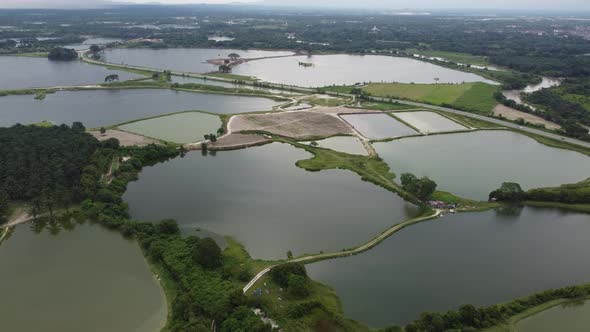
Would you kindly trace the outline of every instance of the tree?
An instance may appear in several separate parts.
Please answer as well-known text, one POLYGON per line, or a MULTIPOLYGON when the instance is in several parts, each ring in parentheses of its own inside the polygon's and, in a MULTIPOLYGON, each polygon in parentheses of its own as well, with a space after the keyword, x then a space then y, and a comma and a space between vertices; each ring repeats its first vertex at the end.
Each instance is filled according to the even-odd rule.
POLYGON ((111 75, 106 76, 104 81, 107 82, 119 81, 119 75, 115 74, 111 74, 111 75))
POLYGON ((78 53, 73 49, 69 49, 61 47, 55 47, 49 52, 48 57, 49 60, 58 61, 70 61, 78 59, 78 53))
POLYGON ((307 277, 299 275, 292 274, 288 276, 287 287, 289 293, 295 296, 300 297, 304 297, 308 296, 310 292, 309 281, 307 277))
POLYGON ((91 53, 95 54, 101 51, 101 50, 100 46, 99 46, 95 44, 91 45, 89 49, 91 53))
POLYGON ((510 201, 521 201, 526 198, 526 194, 518 183, 508 182, 504 182, 499 189, 492 191, 489 195, 489 200, 510 201))
POLYGON ((209 238, 198 240, 193 247, 193 251, 192 253, 194 261, 202 266, 207 269, 212 269, 221 266, 222 261, 221 258, 221 250, 217 244, 213 239, 209 238))
POLYGON ((106 129, 103 127, 101 127, 100 130, 100 134, 103 136, 105 136, 106 132, 106 129))
POLYGON ((240 55, 236 53, 232 53, 228 54, 228 56, 231 60, 235 61, 240 58, 240 55))
POLYGON ((173 219, 164 219, 157 224, 157 229, 159 233, 166 234, 179 234, 180 232, 177 222, 173 219))
POLYGON ((307 278, 307 275, 304 264, 293 262, 279 265, 272 268, 270 272, 270 276, 272 280, 281 286, 286 287, 288 286, 288 280, 291 275, 301 276, 307 278))
POLYGON ((403 173, 400 178, 403 189, 415 195, 421 199, 425 199, 432 195, 436 189, 437 185, 435 182, 427 177, 425 177, 418 179, 414 174, 408 173, 403 173))
POLYGON ((225 73, 230 73, 231 71, 231 66, 230 66, 227 64, 222 64, 224 65, 220 65, 218 69, 220 71, 218 72, 225 73))

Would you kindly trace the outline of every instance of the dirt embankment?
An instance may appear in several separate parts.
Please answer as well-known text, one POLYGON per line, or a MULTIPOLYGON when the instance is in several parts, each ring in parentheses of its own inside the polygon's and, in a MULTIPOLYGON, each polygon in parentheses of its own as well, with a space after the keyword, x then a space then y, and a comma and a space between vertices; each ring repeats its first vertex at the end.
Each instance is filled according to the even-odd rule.
POLYGON ((557 124, 544 119, 535 115, 524 112, 499 104, 494 108, 493 112, 495 116, 501 116, 506 119, 514 121, 518 120, 521 118, 530 123, 535 124, 544 125, 546 129, 554 130, 562 128, 557 124))
POLYGON ((115 138, 119 140, 121 146, 146 146, 150 144, 162 144, 157 140, 145 137, 140 135, 119 130, 107 130, 104 135, 99 132, 101 131, 89 131, 90 135, 91 134, 100 141, 106 140, 110 138, 115 138))

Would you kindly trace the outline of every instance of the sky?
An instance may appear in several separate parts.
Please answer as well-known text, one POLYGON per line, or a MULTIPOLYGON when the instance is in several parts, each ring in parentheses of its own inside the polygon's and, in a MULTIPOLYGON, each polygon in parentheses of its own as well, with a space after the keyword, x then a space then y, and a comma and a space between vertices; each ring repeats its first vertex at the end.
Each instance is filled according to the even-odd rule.
POLYGON ((520 10, 525 9, 542 10, 546 9, 561 10, 590 11, 590 0, 443 0, 325 0, 0 0, 0 8, 69 8, 100 7, 114 2, 123 3, 149 3, 176 4, 191 4, 206 3, 213 4, 236 3, 255 3, 276 5, 311 6, 323 6, 328 7, 332 6, 337 8, 350 7, 396 9, 487 9, 516 9, 520 10))

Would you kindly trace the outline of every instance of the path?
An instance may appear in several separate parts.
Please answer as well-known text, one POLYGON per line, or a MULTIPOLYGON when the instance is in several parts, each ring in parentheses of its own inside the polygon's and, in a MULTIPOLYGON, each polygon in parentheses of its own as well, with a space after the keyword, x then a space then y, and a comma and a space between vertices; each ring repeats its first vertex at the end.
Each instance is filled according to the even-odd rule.
MULTIPOLYGON (((509 122, 472 113, 456 110, 451 108, 416 102, 396 99, 392 99, 380 97, 368 97, 369 100, 384 102, 395 102, 422 108, 426 108, 459 115, 500 125, 509 128, 568 143, 586 148, 590 148, 590 142, 586 142, 571 138, 566 137, 537 129, 522 126, 509 122)), ((126 69, 133 69, 157 72, 163 72, 165 69, 160 69, 136 66, 128 65, 124 65, 109 63, 93 60, 83 56, 82 60, 86 62, 104 66, 106 65, 126 69)), ((264 82, 264 87, 269 88, 289 90, 305 93, 317 93, 317 89, 300 87, 283 84, 269 83, 264 82)), ((187 72, 171 71, 172 75, 199 78, 203 78, 234 83, 234 80, 187 72)), ((327 91, 326 94, 334 96, 338 96, 352 98, 357 97, 353 94, 331 92, 327 91)), ((241 82, 241 84, 248 85, 254 85, 254 82, 241 82)))
POLYGON ((296 262, 305 264, 325 260, 355 255, 371 249, 393 234, 410 225, 435 218, 441 215, 442 210, 436 210, 434 214, 429 215, 408 220, 393 226, 368 242, 360 246, 353 249, 337 252, 312 255, 305 256, 289 260, 283 263, 273 265, 266 268, 259 272, 243 289, 243 293, 245 293, 260 279, 274 267, 284 264, 296 262))

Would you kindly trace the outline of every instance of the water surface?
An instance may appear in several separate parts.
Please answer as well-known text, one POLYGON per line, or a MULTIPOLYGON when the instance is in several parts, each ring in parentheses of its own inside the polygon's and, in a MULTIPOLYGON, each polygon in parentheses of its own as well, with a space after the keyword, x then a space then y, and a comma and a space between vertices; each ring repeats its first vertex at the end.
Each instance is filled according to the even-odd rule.
POLYGON ((235 151, 217 152, 215 156, 203 156, 198 152, 144 169, 139 176, 139 180, 130 184, 124 196, 133 218, 153 221, 165 218, 176 218, 183 229, 190 231, 195 228, 207 229, 216 233, 232 236, 245 245, 250 254, 257 258, 285 258, 289 249, 296 255, 324 251, 337 251, 363 243, 389 227, 416 214, 416 207, 406 203, 398 196, 377 186, 361 180, 359 176, 351 172, 340 170, 308 172, 295 166, 296 161, 310 158, 311 154, 285 144, 275 143, 270 145, 235 151))
POLYGON ((427 133, 445 132, 449 131, 466 130, 467 128, 443 116, 433 112, 423 111, 419 111, 415 112, 396 112, 394 115, 422 132, 427 133))
POLYGON ((265 98, 177 91, 165 89, 134 89, 112 90, 71 91, 63 91, 52 94, 48 94, 44 100, 35 100, 32 95, 0 97, 0 126, 10 126, 17 123, 28 124, 49 121, 56 124, 70 124, 75 121, 79 121, 89 128, 112 125, 133 120, 187 110, 202 110, 210 112, 223 114, 271 110, 278 103, 270 99, 265 98))
POLYGON ((222 125, 221 119, 218 116, 199 112, 186 112, 133 122, 118 127, 122 130, 170 142, 181 143, 186 143, 199 142, 204 140, 204 135, 215 134, 222 125))
POLYGON ((396 174, 409 172, 419 176, 428 176, 438 184, 437 189, 450 192, 463 197, 481 200, 487 200, 490 192, 500 187, 503 182, 518 182, 524 190, 541 187, 556 186, 567 183, 576 183, 589 177, 590 157, 572 151, 545 146, 526 136, 510 131, 478 131, 476 132, 407 138, 385 143, 375 143, 374 146, 378 153, 391 167, 396 174))
POLYGON ((497 83, 474 74, 446 68, 426 62, 408 58, 386 56, 368 55, 363 56, 355 55, 338 54, 334 55, 299 56, 293 57, 268 59, 253 61, 242 64, 233 68, 233 73, 242 75, 253 76, 268 82, 306 87, 318 87, 332 85, 349 85, 365 82, 432 83, 436 83, 435 78, 439 79, 439 83, 483 82, 493 84, 497 83), (300 66, 299 62, 311 63, 312 67, 300 66))
POLYGON ((504 302, 546 289, 586 283, 590 281, 590 264, 579 264, 586 260, 586 254, 590 248, 590 215, 543 209, 525 208, 449 215, 439 219, 411 226, 394 235, 375 248, 360 255, 307 265, 309 275, 314 279, 335 288, 342 300, 346 316, 379 327, 390 325, 402 325, 418 318, 420 313, 427 311, 445 311, 458 308, 465 303, 481 306, 504 302))
POLYGON ((415 130, 387 114, 352 114, 348 115, 340 115, 343 119, 355 128, 359 133, 365 137, 373 139, 381 139, 398 137, 419 134, 415 130))
POLYGON ((40 87, 65 86, 77 85, 96 84, 103 83, 106 76, 113 74, 118 74, 121 81, 126 80, 140 78, 144 76, 123 71, 110 70, 102 66, 88 64, 80 61, 51 61, 46 58, 36 57, 6 56, 0 56, 0 67, 2 70, 0 77, 0 90, 40 87))
POLYGON ((50 235, 47 230, 38 235, 32 232, 29 224, 18 226, 13 235, 0 246, 0 294, 0 310, 2 318, 2 329, 10 332, 47 331, 74 332, 83 331, 93 332, 114 331, 126 332, 159 331, 166 322, 167 306, 164 294, 143 256, 137 244, 103 228, 86 224, 77 226, 71 231, 62 230, 58 235, 50 235))
POLYGON ((208 63, 205 61, 212 59, 226 58, 229 53, 237 53, 243 58, 257 58, 271 56, 289 55, 294 53, 289 51, 238 50, 234 49, 176 48, 158 50, 148 49, 109 49, 104 52, 104 59, 108 62, 118 64, 122 64, 177 71, 197 73, 205 73, 213 71, 217 71, 217 66, 208 63))

